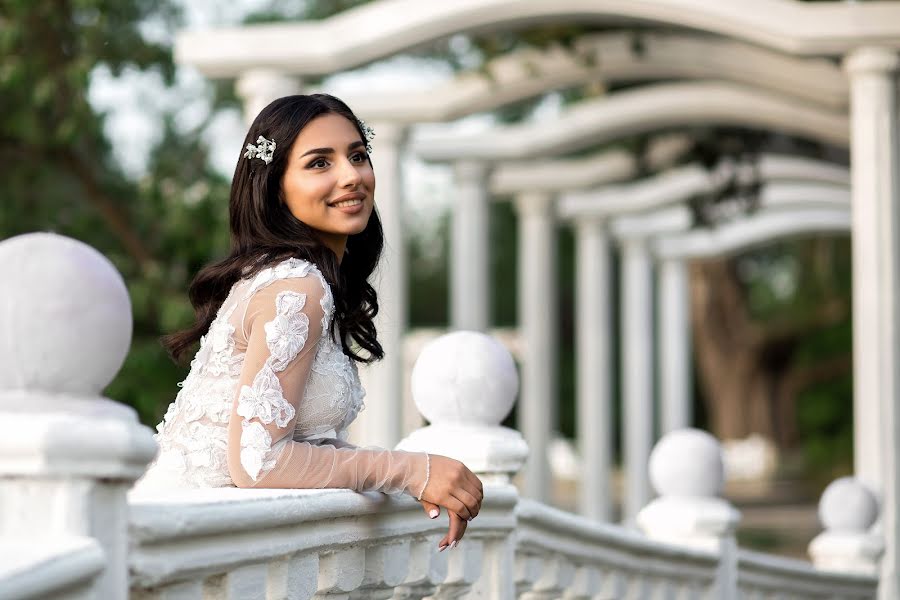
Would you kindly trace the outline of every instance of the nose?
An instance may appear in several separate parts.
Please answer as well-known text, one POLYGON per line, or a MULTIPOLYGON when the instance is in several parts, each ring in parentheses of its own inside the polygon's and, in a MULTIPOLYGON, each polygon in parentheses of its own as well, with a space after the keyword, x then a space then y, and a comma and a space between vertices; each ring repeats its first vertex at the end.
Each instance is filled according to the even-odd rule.
POLYGON ((348 188, 352 188, 358 186, 362 179, 360 174, 356 165, 345 159, 346 160, 341 161, 341 169, 339 177, 339 183, 341 187, 348 188))

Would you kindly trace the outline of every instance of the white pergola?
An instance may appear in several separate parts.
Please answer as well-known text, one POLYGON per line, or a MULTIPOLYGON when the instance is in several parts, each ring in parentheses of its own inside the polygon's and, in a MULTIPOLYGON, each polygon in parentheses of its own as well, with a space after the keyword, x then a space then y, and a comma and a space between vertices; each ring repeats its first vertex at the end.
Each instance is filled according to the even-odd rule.
MULTIPOLYGON (((526 158, 537 145, 546 156, 593 146, 629 135, 708 123, 774 130, 850 148, 852 163, 852 223, 854 282, 854 389, 857 474, 877 488, 883 497, 882 521, 887 547, 882 563, 880 598, 896 598, 900 590, 898 455, 900 451, 900 403, 896 372, 900 342, 897 263, 900 259, 897 76, 900 41, 900 5, 890 2, 844 3, 803 3, 786 0, 739 1, 649 0, 640 3, 617 0, 462 0, 452 3, 424 3, 413 0, 381 0, 322 21, 252 26, 183 34, 176 42, 176 59, 212 77, 234 78, 249 115, 273 98, 304 89, 301 77, 330 74, 370 62, 458 33, 518 28, 526 25, 571 20, 623 26, 648 23, 678 29, 673 35, 642 36, 643 62, 623 52, 608 70, 590 57, 590 47, 616 46, 615 35, 592 37, 579 46, 583 58, 558 77, 520 92, 524 98, 589 80, 628 79, 716 79, 691 83, 653 83, 583 104, 570 122, 562 121, 539 137, 525 125, 505 128, 506 135, 476 142, 476 136, 456 136, 428 152, 416 138, 410 146, 428 159, 455 163, 460 184, 454 228, 468 236, 469 266, 478 266, 465 278, 454 269, 453 287, 468 286, 466 294, 454 291, 454 323, 486 328, 485 308, 466 303, 470 297, 486 298, 486 203, 492 174, 483 162, 526 158), (695 71, 683 65, 693 43, 695 71), (830 60, 842 60, 840 73, 830 60)), ((379 202, 390 250, 379 288, 387 310, 379 326, 389 355, 399 356, 399 340, 405 325, 404 268, 400 254, 399 152, 415 111, 381 112, 377 121, 357 107, 378 129, 379 202)), ((399 439, 399 360, 386 364, 372 395, 378 399, 383 444, 399 439)), ((547 194, 535 193, 516 202, 526 205, 523 228, 546 233, 547 194)), ((446 119, 494 107, 488 102, 481 105, 461 93, 429 119, 446 119)), ((639 251, 625 260, 637 274, 663 232, 637 234, 639 251)), ((492 91, 498 106, 518 98, 501 79, 492 91)), ((420 104, 436 104, 431 90, 421 96, 420 104)), ((646 279, 636 279, 623 287, 646 288, 646 279)), ((592 230, 580 218, 578 229, 592 230)), ((595 272, 580 282, 597 281, 595 272)))

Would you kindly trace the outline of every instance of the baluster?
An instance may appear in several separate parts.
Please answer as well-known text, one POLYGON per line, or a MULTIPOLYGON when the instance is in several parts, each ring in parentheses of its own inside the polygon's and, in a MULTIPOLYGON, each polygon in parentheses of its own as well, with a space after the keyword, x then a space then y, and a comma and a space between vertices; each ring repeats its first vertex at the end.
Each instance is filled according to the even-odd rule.
POLYGON ((604 570, 602 576, 599 597, 604 599, 608 598, 617 600, 624 597, 628 587, 628 582, 626 572, 622 567, 615 566, 610 569, 604 570))
POLYGON ((305 600, 312 599, 317 590, 317 584, 319 568, 319 558, 317 552, 309 552, 270 562, 268 574, 268 597, 276 599, 305 600))
POLYGON ((204 585, 201 579, 174 583, 155 588, 133 590, 130 595, 131 600, 203 600, 204 596, 204 585))
POLYGON ((448 600, 462 597, 469 592, 473 584, 482 575, 483 545, 480 540, 466 538, 460 547, 444 551, 451 554, 448 558, 448 568, 447 575, 443 583, 438 586, 438 591, 433 596, 434 600, 448 600))
POLYGON ((365 549, 360 547, 342 548, 332 553, 320 553, 317 592, 314 597, 318 600, 349 600, 349 592, 356 590, 362 583, 365 573, 365 549))
POLYGON ((397 540, 369 547, 365 553, 365 571, 362 583, 358 589, 349 596, 354 599, 377 600, 385 600, 391 598, 394 594, 394 588, 406 579, 408 565, 410 558, 410 542, 406 540, 397 540))
POLYGON ((266 593, 268 568, 268 564, 252 564, 232 568, 220 579, 220 591, 212 597, 224 600, 266 600, 266 593))
POLYGON ((540 576, 534 583, 530 590, 521 595, 522 600, 552 600, 560 597, 566 589, 573 583, 575 574, 575 566, 562 555, 554 555, 541 560, 540 576))
POLYGON ((599 569, 593 566, 587 565, 581 565, 576 568, 572 584, 565 591, 562 597, 568 600, 587 600, 594 597, 597 591, 601 586, 601 575, 599 569))
POLYGON ((515 562, 515 581, 516 597, 518 598, 532 589, 536 581, 540 578, 543 559, 537 555, 520 553, 516 555, 515 562))
POLYGON ((394 600, 418 600, 435 593, 438 585, 444 581, 447 575, 448 567, 447 554, 438 551, 437 544, 443 536, 443 532, 431 536, 418 538, 412 541, 407 577, 403 584, 396 588, 393 596, 394 600))

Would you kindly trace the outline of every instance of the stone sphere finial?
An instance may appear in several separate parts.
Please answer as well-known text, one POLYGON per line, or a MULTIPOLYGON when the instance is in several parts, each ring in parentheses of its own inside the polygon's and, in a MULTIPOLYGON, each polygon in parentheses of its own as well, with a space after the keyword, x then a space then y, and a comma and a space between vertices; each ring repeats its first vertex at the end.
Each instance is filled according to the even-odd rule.
POLYGON ((867 532, 877 520, 879 511, 878 502, 873 492, 859 480, 853 477, 842 477, 832 482, 827 486, 820 499, 818 512, 821 523, 826 530, 838 532, 867 532))
POLYGON ((691 428, 686 428, 667 433, 654 447, 649 460, 649 471, 652 484, 661 496, 705 497, 714 497, 720 494, 724 485, 724 468, 721 447, 716 438, 704 431, 691 428))
POLYGON ((411 379, 413 398, 420 413, 432 424, 460 423, 492 426, 500 424, 513 408, 519 385, 518 373, 512 357, 503 345, 487 334, 469 331, 456 331, 437 338, 424 347, 414 366, 411 379))
POLYGON ((123 279, 109 260, 90 246, 74 239, 50 233, 32 233, 14 237, 0 243, 0 277, 4 291, 4 309, 0 314, 0 390, 30 390, 96 396, 111 382, 123 363, 130 346, 132 331, 131 303, 123 279))

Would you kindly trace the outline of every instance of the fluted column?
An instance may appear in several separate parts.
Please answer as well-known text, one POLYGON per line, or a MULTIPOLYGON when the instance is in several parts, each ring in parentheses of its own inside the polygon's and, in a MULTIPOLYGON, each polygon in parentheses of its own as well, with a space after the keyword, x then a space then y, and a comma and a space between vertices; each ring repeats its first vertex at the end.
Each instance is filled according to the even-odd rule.
POLYGON ((264 68, 255 68, 245 71, 236 81, 236 92, 243 102, 243 112, 245 123, 250 124, 261 110, 272 101, 278 98, 290 95, 302 93, 302 83, 299 78, 287 75, 279 70, 264 68))
POLYGON ((516 199, 519 229, 518 242, 518 310, 523 352, 521 400, 519 410, 520 429, 531 450, 524 476, 524 495, 548 503, 551 499, 552 479, 547 453, 555 421, 557 402, 557 375, 558 345, 556 256, 557 252, 556 222, 552 195, 536 192, 520 194, 516 199))
POLYGON ((452 328, 486 332, 490 319, 490 297, 489 278, 490 258, 488 250, 489 224, 489 201, 487 183, 488 168, 483 162, 461 161, 455 164, 456 193, 452 217, 450 303, 452 328))
POLYGON ((403 224, 404 204, 402 194, 401 154, 406 132, 405 128, 396 123, 370 123, 376 134, 373 144, 372 159, 376 176, 376 205, 384 232, 385 244, 381 261, 372 279, 378 293, 379 313, 376 318, 378 336, 385 353, 385 358, 367 368, 367 410, 359 415, 366 420, 365 435, 367 444, 391 447, 402 439, 404 383, 403 378, 403 338, 407 324, 407 270, 403 224))
POLYGON ((653 442, 654 413, 653 408, 653 330, 652 263, 646 240, 639 238, 624 238, 621 245, 622 291, 621 301, 622 321, 621 343, 622 347, 622 399, 624 423, 624 459, 626 471, 626 481, 623 518, 626 523, 633 523, 636 516, 652 497, 648 472, 648 462, 653 442))
POLYGON ((611 519, 612 414, 611 379, 612 372, 611 347, 612 332, 611 309, 611 282, 609 239, 601 218, 583 217, 575 223, 576 249, 576 394, 577 436, 583 464, 579 497, 579 513, 602 522, 611 519))
POLYGON ((850 79, 851 101, 851 148, 852 204, 855 461, 857 476, 881 493, 883 510, 882 517, 886 546, 881 565, 879 599, 897 598, 900 593, 900 556, 897 545, 900 538, 898 462, 900 458, 900 394, 898 389, 897 370, 900 363, 900 275, 897 270, 900 251, 900 144, 898 138, 897 73, 900 61, 895 50, 871 47, 856 50, 846 57, 845 67, 850 79))
POLYGON ((659 263, 659 284, 657 302, 659 321, 659 386, 661 410, 661 429, 663 434, 672 431, 692 426, 692 375, 689 290, 687 269, 684 259, 666 258, 659 263))

